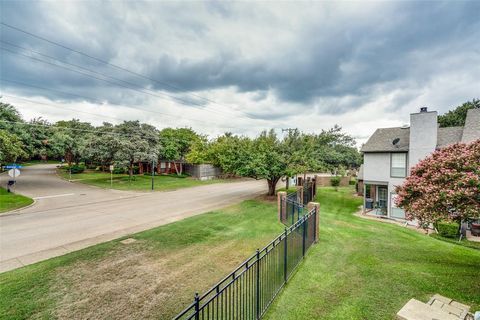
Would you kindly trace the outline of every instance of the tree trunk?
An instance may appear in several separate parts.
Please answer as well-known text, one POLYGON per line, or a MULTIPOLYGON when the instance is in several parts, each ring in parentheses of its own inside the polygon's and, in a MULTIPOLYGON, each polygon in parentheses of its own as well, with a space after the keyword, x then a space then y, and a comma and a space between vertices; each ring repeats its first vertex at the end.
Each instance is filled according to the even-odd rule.
POLYGON ((268 196, 273 196, 275 195, 276 185, 278 181, 281 178, 277 177, 275 177, 271 179, 267 179, 268 187, 268 196))
POLYGON ((175 170, 177 175, 180 175, 178 170, 176 162, 173 162, 175 170))
POLYGON ((129 169, 129 178, 131 179, 133 175, 133 162, 130 162, 129 169))
POLYGON ((287 175, 286 180, 286 189, 288 192, 289 186, 289 178, 287 175))

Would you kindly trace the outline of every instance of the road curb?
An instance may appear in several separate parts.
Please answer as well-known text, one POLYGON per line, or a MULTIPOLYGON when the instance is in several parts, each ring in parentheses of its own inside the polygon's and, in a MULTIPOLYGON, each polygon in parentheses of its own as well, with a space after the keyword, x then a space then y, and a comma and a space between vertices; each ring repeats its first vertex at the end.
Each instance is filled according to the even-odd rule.
POLYGON ((0 213, 0 220, 1 218, 2 217, 14 215, 19 215, 23 213, 19 211, 21 211, 24 210, 33 206, 37 203, 37 200, 32 198, 30 198, 34 201, 32 203, 24 207, 23 207, 13 210, 2 213, 0 213))

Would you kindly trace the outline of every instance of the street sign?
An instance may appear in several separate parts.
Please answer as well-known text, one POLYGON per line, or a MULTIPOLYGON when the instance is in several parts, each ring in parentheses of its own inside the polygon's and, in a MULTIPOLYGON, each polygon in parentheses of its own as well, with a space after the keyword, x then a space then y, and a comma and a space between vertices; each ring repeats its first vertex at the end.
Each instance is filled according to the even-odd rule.
POLYGON ((16 169, 11 169, 8 171, 8 175, 13 178, 20 176, 20 170, 19 170, 15 168, 16 169))
POLYGON ((14 164, 15 165, 10 165, 4 166, 4 169, 18 169, 23 168, 23 166, 14 164))
POLYGON ((114 166, 112 165, 109 166, 110 171, 113 171, 114 170, 114 166))

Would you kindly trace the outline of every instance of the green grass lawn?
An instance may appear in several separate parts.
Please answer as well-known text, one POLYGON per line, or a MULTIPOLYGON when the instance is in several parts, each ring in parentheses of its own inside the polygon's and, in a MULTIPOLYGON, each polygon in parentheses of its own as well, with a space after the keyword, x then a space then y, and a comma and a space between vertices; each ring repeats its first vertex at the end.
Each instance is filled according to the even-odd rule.
POLYGON ((21 208, 29 205, 33 203, 33 199, 18 194, 12 193, 8 193, 6 189, 0 187, 0 214, 9 211, 21 208))
MULTIPOLYGON (((150 191, 151 189, 151 175, 135 175, 131 178, 126 174, 113 174, 113 183, 111 184, 110 178, 110 173, 91 171, 71 175, 72 181, 78 182, 103 188, 111 188, 121 190, 150 191)), ((177 177, 173 175, 157 175, 154 179, 154 191, 165 191, 197 186, 206 185, 216 183, 220 183, 228 181, 224 179, 215 179, 202 181, 188 177, 177 177)), ((68 180, 70 177, 69 172, 62 169, 58 169, 58 174, 63 178, 68 180)))
POLYGON ((267 314, 265 319, 394 319, 395 314, 409 299, 414 298, 425 302, 436 292, 472 306, 473 311, 480 309, 480 251, 462 246, 438 240, 399 226, 367 220, 352 215, 360 204, 360 199, 353 199, 350 194, 352 189, 341 189, 337 192, 330 188, 322 188, 317 199, 321 203, 320 230, 320 242, 311 249, 298 271, 276 300, 267 314))
MULTIPOLYGON (((9 272, 0 275, 0 319, 56 318, 129 319, 169 319, 191 302, 195 291, 202 293, 228 273, 258 247, 262 247, 284 229, 277 221, 276 203, 251 200, 228 208, 208 213, 133 235, 135 242, 128 244, 115 240, 9 272)), ((311 248, 306 257, 267 313, 266 319, 393 319, 396 312, 412 297, 426 302, 433 293, 438 293, 470 305, 475 309, 480 309, 480 284, 479 279, 480 251, 435 239, 399 226, 362 219, 353 215, 361 201, 352 195, 353 188, 340 188, 338 193, 331 188, 321 188, 318 199, 321 204, 320 229, 320 242, 311 248)))
POLYGON ((457 239, 443 237, 437 234, 431 234, 430 237, 443 241, 444 241, 455 244, 455 245, 459 245, 480 250, 480 242, 476 242, 467 240, 468 239, 463 239, 460 241, 457 239))
POLYGON ((277 221, 275 203, 250 200, 221 210, 208 213, 136 234, 132 237, 138 241, 124 245, 118 240, 98 245, 9 272, 0 274, 0 319, 49 319, 53 318, 76 319, 170 319, 191 302, 196 291, 204 292, 254 252, 256 248, 263 247, 284 229, 277 221))

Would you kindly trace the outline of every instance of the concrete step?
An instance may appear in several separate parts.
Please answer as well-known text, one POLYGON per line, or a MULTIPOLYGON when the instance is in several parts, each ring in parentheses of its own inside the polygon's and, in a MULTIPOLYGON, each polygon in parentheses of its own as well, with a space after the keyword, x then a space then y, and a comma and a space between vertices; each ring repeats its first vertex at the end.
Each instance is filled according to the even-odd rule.
POLYGON ((459 319, 464 320, 466 319, 470 309, 470 306, 460 303, 446 297, 442 296, 438 294, 434 294, 427 304, 428 304, 435 308, 449 313, 457 316, 459 319))
POLYGON ((458 317, 449 313, 436 308, 415 299, 411 299, 397 314, 397 319, 402 320, 459 320, 458 317))

